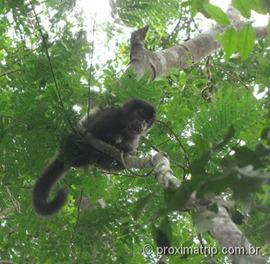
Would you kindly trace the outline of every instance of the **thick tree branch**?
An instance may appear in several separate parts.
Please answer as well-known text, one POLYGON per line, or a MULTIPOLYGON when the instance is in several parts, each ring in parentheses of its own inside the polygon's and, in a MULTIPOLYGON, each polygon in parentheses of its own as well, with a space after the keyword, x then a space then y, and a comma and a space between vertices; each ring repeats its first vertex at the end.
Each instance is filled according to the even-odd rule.
MULTIPOLYGON (((137 73, 138 78, 142 77, 146 73, 150 75, 150 79, 153 80, 159 76, 168 73, 172 68, 183 69, 188 67, 204 58, 220 48, 220 43, 216 41, 217 34, 224 32, 229 26, 224 26, 216 25, 209 30, 201 34, 194 38, 175 46, 158 52, 154 52, 147 50, 144 46, 144 41, 148 27, 145 27, 132 33, 131 40, 131 60, 129 69, 133 69, 137 73)), ((230 7, 227 12, 227 14, 231 21, 232 26, 238 30, 242 28, 246 23, 240 20, 240 16, 237 10, 230 7)), ((267 34, 267 27, 254 27, 257 38, 264 38, 267 34)))
POLYGON ((218 241, 224 250, 223 253, 229 252, 231 258, 233 263, 242 264, 263 264, 267 262, 265 258, 260 255, 260 249, 253 246, 238 227, 232 220, 226 208, 226 203, 219 197, 215 197, 207 201, 201 201, 195 198, 195 194, 193 193, 190 198, 185 207, 185 209, 189 210, 193 210, 197 212, 196 218, 202 223, 207 223, 208 230, 213 237, 218 241), (217 207, 219 209, 215 212, 209 210, 209 206, 213 205, 214 203, 217 207))
POLYGON ((222 246, 232 251, 231 252, 236 254, 230 254, 231 260, 232 258, 233 263, 244 264, 266 264, 266 259, 260 255, 260 253, 248 240, 243 234, 242 232, 231 219, 226 209, 222 206, 218 206, 218 212, 213 216, 212 221, 213 224, 211 229, 209 230, 215 239, 219 241, 222 246))

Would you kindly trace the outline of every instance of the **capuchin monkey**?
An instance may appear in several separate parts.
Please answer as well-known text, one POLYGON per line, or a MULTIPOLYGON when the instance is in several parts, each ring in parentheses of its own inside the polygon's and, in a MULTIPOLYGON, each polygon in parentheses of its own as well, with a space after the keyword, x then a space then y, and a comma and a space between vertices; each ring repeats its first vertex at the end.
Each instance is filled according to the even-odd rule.
POLYGON ((155 116, 155 110, 152 105, 147 102, 140 99, 133 99, 123 104, 121 107, 107 108, 100 110, 96 109, 92 111, 81 120, 77 128, 77 133, 70 133, 61 145, 58 152, 41 174, 37 180, 33 190, 33 205, 36 212, 43 216, 48 216, 54 214, 59 211, 61 207, 65 204, 67 197, 67 193, 64 189, 60 189, 55 198, 48 202, 48 197, 51 190, 54 185, 66 171, 73 167, 77 168, 92 165, 96 167, 110 171, 124 169, 123 165, 109 156, 97 150, 88 143, 83 140, 84 134, 89 133, 95 138, 99 139, 116 147, 123 153, 134 153, 137 149, 141 136, 145 135, 154 122, 155 116))

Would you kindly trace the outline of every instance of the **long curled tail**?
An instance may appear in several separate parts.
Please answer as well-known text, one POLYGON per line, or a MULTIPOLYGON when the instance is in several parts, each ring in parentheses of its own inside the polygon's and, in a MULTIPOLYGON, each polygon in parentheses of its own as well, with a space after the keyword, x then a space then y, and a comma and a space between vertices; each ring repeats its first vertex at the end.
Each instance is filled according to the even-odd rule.
POLYGON ((64 172, 68 169, 65 163, 59 157, 57 154, 56 156, 48 165, 37 180, 33 190, 33 204, 35 211, 39 214, 43 216, 48 216, 56 213, 65 204, 67 196, 67 192, 63 189, 59 190, 56 196, 52 201, 48 202, 48 198, 50 191, 54 185, 64 172))

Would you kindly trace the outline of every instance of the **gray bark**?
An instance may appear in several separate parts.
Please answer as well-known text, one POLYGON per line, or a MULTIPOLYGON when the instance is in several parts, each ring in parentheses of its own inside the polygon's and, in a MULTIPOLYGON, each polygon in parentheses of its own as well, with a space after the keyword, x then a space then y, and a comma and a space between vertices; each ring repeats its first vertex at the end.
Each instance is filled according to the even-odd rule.
MULTIPOLYGON (((223 26, 217 25, 194 38, 175 46, 158 52, 154 52, 147 50, 144 46, 144 41, 148 28, 148 26, 132 33, 131 40, 131 53, 130 57, 131 59, 129 69, 133 69, 136 73, 138 78, 142 77, 146 73, 150 75, 150 79, 153 80, 161 75, 168 73, 171 69, 183 69, 191 66, 214 52, 221 47, 215 38, 218 33, 222 33, 227 29, 232 26, 238 30, 245 25, 245 22, 241 21, 239 14, 235 9, 229 7, 227 14, 231 21, 231 26, 223 26)), ((266 37, 267 33, 267 27, 255 27, 256 37, 261 38, 266 37)))

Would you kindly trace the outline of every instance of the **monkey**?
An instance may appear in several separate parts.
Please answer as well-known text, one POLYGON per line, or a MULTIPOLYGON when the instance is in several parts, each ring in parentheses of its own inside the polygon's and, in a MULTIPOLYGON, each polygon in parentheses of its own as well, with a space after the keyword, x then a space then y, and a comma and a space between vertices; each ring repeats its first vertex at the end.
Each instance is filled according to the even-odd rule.
POLYGON ((35 183, 32 196, 33 200, 33 206, 36 213, 42 216, 49 216, 58 212, 65 203, 67 199, 67 191, 61 188, 54 198, 48 202, 48 198, 50 191, 58 180, 71 168, 78 168, 88 166, 92 166, 109 171, 124 169, 124 166, 118 161, 99 151, 83 140, 83 136, 89 132, 93 137, 101 140, 115 147, 124 154, 133 154, 137 149, 139 144, 140 138, 146 134, 153 124, 155 117, 155 108, 149 103, 140 99, 132 99, 119 106, 93 110, 82 118, 74 132, 70 132, 60 145, 59 149, 54 157, 43 171, 35 183))

